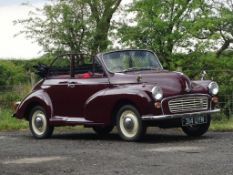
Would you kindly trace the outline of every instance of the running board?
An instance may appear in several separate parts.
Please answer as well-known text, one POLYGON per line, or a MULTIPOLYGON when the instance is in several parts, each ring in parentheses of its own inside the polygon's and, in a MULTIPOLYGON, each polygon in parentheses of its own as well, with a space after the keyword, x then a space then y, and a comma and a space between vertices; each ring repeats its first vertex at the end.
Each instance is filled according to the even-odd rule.
POLYGON ((63 124, 70 125, 83 125, 81 124, 88 125, 101 125, 104 123, 94 123, 93 121, 87 120, 84 118, 78 117, 74 117, 56 116, 54 117, 49 119, 50 124, 53 125, 65 125, 63 124))

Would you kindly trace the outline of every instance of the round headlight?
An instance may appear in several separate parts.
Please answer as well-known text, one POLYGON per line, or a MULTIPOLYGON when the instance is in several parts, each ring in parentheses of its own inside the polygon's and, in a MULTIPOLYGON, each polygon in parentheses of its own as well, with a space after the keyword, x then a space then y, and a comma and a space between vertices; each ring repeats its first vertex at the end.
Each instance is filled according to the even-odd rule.
POLYGON ((163 96, 163 92, 161 88, 157 86, 155 86, 154 88, 153 86, 152 93, 155 100, 161 100, 163 96))
POLYGON ((209 93, 213 95, 217 95, 219 91, 219 87, 217 83, 216 82, 212 82, 208 85, 209 93))

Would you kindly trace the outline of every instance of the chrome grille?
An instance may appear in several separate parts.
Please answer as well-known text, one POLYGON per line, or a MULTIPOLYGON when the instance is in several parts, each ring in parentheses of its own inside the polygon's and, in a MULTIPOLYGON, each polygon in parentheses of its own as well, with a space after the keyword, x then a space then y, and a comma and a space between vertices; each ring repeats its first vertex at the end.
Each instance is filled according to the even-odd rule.
POLYGON ((187 96, 183 97, 179 97, 174 99, 169 100, 168 104, 170 112, 173 113, 178 113, 183 112, 194 111, 207 110, 208 108, 208 97, 206 96, 187 96))

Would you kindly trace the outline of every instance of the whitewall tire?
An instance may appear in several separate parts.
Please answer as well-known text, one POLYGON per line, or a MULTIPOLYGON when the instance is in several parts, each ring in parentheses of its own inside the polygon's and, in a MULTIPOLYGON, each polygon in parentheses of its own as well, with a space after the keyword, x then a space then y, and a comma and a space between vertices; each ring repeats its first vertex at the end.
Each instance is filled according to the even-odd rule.
POLYGON ((32 134, 35 138, 40 139, 47 138, 51 136, 53 132, 53 127, 49 125, 45 110, 42 107, 38 106, 37 106, 32 109, 32 110, 29 117, 29 126, 32 134))
POLYGON ((116 123, 119 135, 121 136, 121 138, 127 141, 137 141, 144 135, 146 128, 143 124, 139 113, 137 109, 131 105, 126 105, 122 107, 121 107, 118 112, 117 115, 117 123, 116 123))

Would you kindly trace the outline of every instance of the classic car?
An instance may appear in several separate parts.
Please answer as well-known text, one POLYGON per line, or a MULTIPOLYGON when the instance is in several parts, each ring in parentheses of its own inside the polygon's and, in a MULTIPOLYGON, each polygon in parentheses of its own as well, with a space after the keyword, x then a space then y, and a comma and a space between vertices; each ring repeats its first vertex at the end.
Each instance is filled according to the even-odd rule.
POLYGON ((33 136, 39 139, 51 137, 55 126, 80 125, 93 128, 95 132, 101 135, 105 135, 111 132, 115 125, 121 138, 127 141, 135 141, 140 139, 145 134, 147 126, 152 126, 164 128, 181 127, 185 134, 189 136, 196 137, 200 136, 207 132, 211 121, 211 114, 220 111, 217 107, 218 99, 217 95, 219 90, 218 84, 214 81, 204 80, 191 81, 187 76, 180 72, 169 71, 164 69, 161 64, 155 53, 151 51, 142 49, 129 49, 98 54, 89 60, 89 63, 86 55, 73 53, 60 55, 52 62, 50 66, 42 65, 36 66, 37 72, 43 78, 36 84, 32 90, 17 106, 14 115, 16 118, 28 120, 30 129, 33 136))

